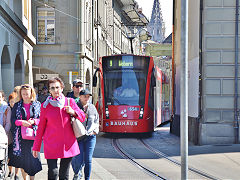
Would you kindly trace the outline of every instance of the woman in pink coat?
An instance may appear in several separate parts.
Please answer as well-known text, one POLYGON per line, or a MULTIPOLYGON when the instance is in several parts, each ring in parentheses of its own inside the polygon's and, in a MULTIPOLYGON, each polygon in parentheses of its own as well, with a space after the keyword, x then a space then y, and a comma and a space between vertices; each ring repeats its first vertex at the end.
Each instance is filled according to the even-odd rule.
POLYGON ((43 102, 41 107, 40 122, 37 132, 33 147, 33 156, 37 158, 37 152, 39 152, 41 148, 41 144, 43 139, 44 147, 44 154, 48 164, 48 179, 57 179, 59 173, 59 179, 68 179, 69 175, 69 169, 72 158, 80 153, 76 138, 72 129, 70 115, 74 116, 82 122, 86 119, 83 111, 79 109, 74 100, 70 99, 70 106, 68 106, 68 102, 66 97, 62 93, 64 86, 64 84, 61 79, 56 77, 48 81, 48 84, 51 95, 43 102), (59 172, 58 174, 57 159, 59 158, 61 159, 59 172))

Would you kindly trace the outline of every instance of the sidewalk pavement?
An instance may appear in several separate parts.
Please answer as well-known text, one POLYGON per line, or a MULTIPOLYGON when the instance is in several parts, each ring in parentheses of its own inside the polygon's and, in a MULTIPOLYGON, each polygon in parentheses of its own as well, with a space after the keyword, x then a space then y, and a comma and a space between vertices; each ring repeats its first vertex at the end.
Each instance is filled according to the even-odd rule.
MULTIPOLYGON (((240 144, 225 144, 207 145, 197 146, 199 145, 194 145, 189 141, 188 152, 188 166, 195 168, 219 179, 231 179, 236 180, 240 179, 240 144)), ((169 133, 170 127, 159 127, 156 133, 154 133, 152 138, 145 140, 148 144, 169 156, 169 157, 181 162, 180 143, 181 139, 174 135, 169 133)), ((177 180, 181 177, 176 177, 177 180)))
MULTIPOLYGON (((189 148, 189 166, 191 166, 203 171, 219 179, 233 179, 237 180, 240 179, 240 144, 226 145, 222 144, 224 145, 212 145, 198 146, 190 145, 189 148)), ((180 160, 180 157, 177 158, 180 160)))

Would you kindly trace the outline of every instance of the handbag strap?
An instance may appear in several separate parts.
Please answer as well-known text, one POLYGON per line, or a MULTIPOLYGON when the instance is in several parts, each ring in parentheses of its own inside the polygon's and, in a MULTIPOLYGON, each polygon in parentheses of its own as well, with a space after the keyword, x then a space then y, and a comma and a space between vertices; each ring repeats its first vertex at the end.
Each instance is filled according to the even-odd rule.
MULTIPOLYGON (((88 118, 86 118, 86 128, 88 125, 88 118)), ((86 111, 86 113, 84 110, 84 114, 85 112, 88 116, 87 112, 89 111, 87 111, 89 107, 88 105, 86 111)))
MULTIPOLYGON (((71 107, 70 102, 70 98, 67 98, 67 105, 71 107)), ((71 124, 74 120, 73 116, 69 114, 71 118, 70 117, 71 120, 71 124)))
POLYGON ((67 103, 69 107, 70 105, 70 98, 67 98, 68 103, 67 103))

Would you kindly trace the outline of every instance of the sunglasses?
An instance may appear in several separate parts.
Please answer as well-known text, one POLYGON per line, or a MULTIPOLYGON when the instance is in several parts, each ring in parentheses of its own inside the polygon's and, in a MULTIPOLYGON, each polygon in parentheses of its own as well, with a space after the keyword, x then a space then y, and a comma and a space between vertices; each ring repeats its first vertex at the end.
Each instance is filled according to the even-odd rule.
POLYGON ((54 91, 55 89, 58 90, 61 88, 58 86, 55 87, 50 87, 50 90, 54 91))
POLYGON ((28 89, 32 87, 25 85, 24 85, 20 87, 23 89, 28 89))
POLYGON ((73 87, 80 88, 78 87, 83 87, 83 85, 76 85, 73 87))

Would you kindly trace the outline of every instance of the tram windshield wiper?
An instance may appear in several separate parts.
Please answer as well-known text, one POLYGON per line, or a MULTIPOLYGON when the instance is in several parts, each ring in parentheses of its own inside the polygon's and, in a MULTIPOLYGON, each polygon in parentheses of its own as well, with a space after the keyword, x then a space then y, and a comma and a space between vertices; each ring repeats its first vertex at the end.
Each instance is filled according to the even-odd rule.
POLYGON ((118 105, 122 105, 121 104, 117 98, 115 98, 112 94, 111 96, 111 100, 112 100, 118 103, 118 105))
POLYGON ((115 97, 113 96, 115 95, 111 95, 110 99, 114 101, 119 105, 130 105, 128 104, 122 103, 115 97))

